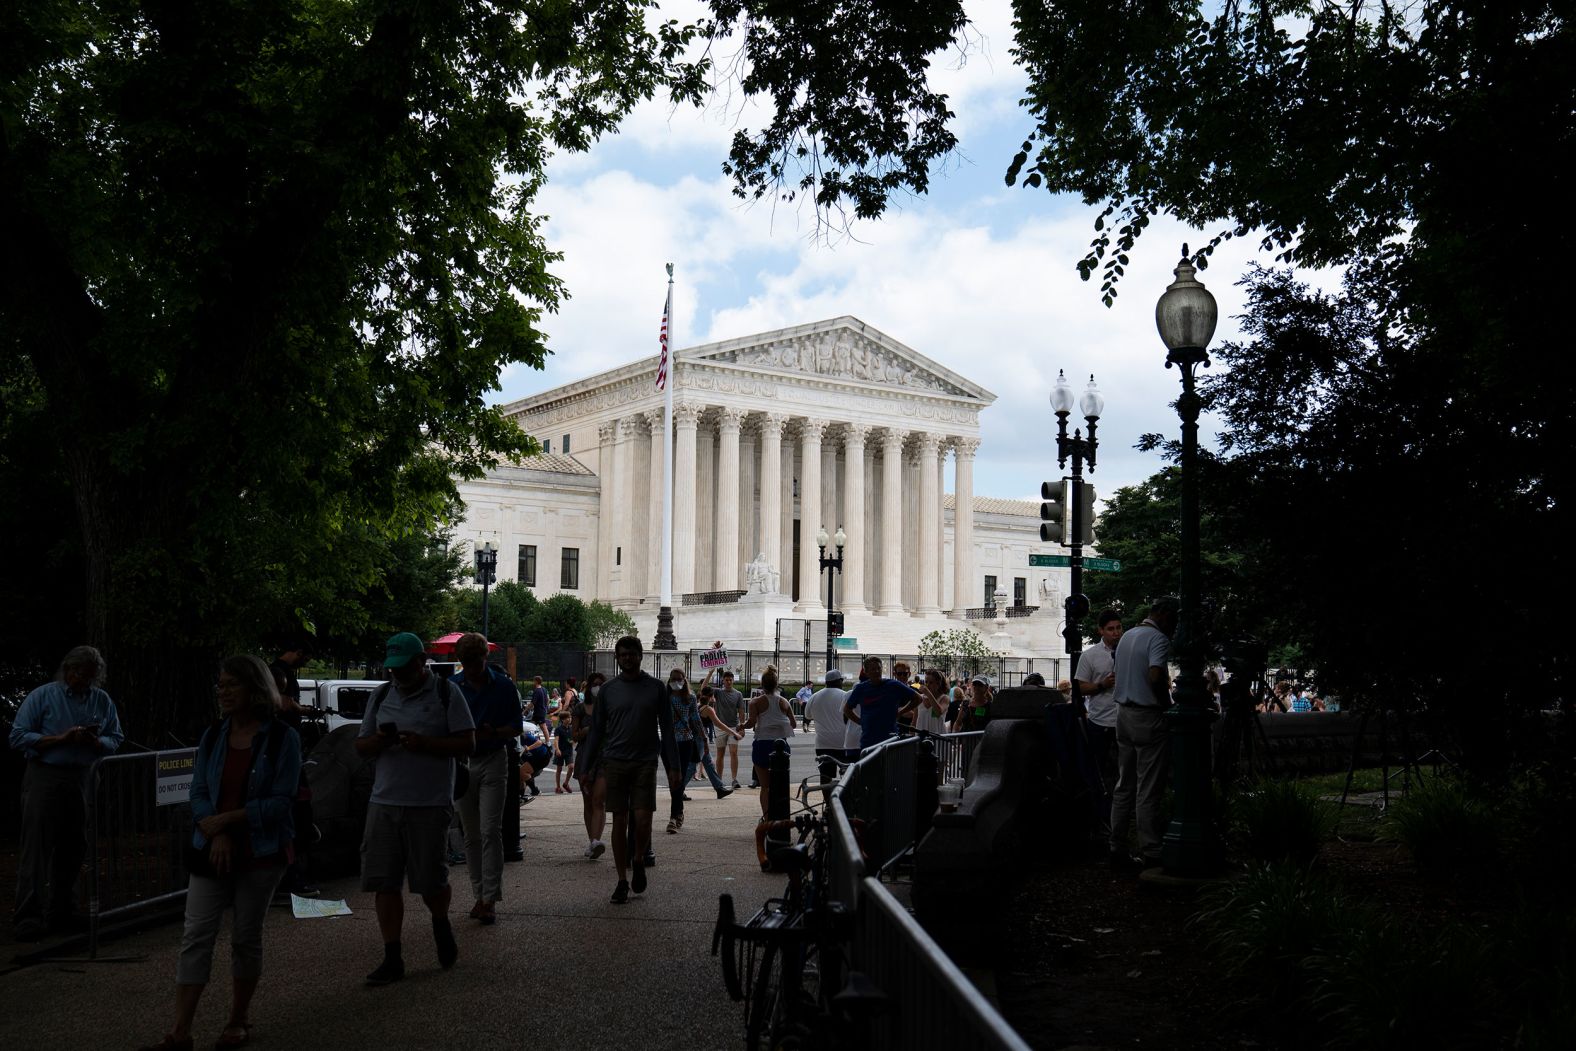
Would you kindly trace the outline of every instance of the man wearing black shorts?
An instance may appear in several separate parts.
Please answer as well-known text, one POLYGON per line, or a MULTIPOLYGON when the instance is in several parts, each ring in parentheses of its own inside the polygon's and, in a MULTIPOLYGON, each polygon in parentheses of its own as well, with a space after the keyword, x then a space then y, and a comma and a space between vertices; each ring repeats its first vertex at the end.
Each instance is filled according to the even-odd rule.
POLYGON ((638 638, 627 636, 617 641, 614 655, 621 673, 604 684, 593 711, 592 728, 585 748, 597 773, 597 789, 605 795, 606 810, 613 815, 612 842, 618 882, 610 901, 623 905, 631 892, 642 894, 648 885, 644 856, 650 845, 651 822, 656 806, 656 770, 659 753, 668 772, 670 791, 682 793, 678 756, 673 733, 671 709, 663 683, 640 669, 644 650, 638 638), (633 881, 625 880, 631 858, 630 819, 634 820, 633 881))

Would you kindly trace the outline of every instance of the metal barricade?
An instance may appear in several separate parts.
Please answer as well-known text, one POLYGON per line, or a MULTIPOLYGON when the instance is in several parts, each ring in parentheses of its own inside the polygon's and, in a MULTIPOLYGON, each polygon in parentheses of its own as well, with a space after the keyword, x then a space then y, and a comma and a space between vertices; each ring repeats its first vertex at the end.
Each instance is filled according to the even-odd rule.
POLYGON ((881 1048, 959 1051, 1028 1051, 1028 1046, 985 998, 962 976, 955 964, 882 884, 868 876, 860 882, 857 932, 854 949, 855 962, 893 1001, 894 1007, 874 1024, 874 1047, 881 1048))
POLYGON ((192 833, 191 809, 186 791, 181 790, 180 767, 188 770, 196 749, 184 749, 173 752, 150 752, 116 755, 97 760, 90 770, 87 783, 88 825, 89 956, 96 957, 101 923, 132 910, 185 899, 188 876, 183 862, 183 847, 192 833))
MULTIPOLYGON (((914 844, 918 737, 894 738, 873 749, 844 771, 827 807, 831 857, 829 863, 833 895, 858 916, 852 947, 853 963, 892 999, 893 1008, 872 1024, 875 1048, 1002 1051, 1027 1051, 1027 1046, 982 994, 969 983, 943 951, 878 879, 880 871, 914 844), (855 821, 863 827, 856 836, 855 821)), ((982 734, 947 735, 936 741, 938 757, 946 756, 947 768, 962 768, 982 734)))
POLYGON ((973 753, 983 735, 983 731, 970 732, 945 735, 936 740, 936 754, 941 775, 943 781, 953 778, 967 778, 973 753))

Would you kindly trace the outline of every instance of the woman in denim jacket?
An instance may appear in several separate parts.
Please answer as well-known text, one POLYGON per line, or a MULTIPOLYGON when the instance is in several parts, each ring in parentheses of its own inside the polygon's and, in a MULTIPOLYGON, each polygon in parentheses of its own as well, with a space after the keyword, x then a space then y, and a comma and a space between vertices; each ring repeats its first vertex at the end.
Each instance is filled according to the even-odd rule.
POLYGON ((261 973, 263 920, 276 888, 289 863, 294 835, 293 810, 301 764, 300 743, 296 731, 275 718, 279 705, 278 691, 265 664, 254 656, 235 656, 224 660, 217 683, 221 723, 204 734, 197 753, 190 794, 194 824, 191 845, 205 857, 212 874, 193 873, 189 880, 184 927, 177 969, 176 1021, 173 1030, 153 1049, 187 1051, 192 1047, 191 1023, 210 975, 214 945, 226 906, 233 906, 232 951, 233 996, 229 1019, 215 1047, 240 1047, 249 1040, 248 1009, 261 973))

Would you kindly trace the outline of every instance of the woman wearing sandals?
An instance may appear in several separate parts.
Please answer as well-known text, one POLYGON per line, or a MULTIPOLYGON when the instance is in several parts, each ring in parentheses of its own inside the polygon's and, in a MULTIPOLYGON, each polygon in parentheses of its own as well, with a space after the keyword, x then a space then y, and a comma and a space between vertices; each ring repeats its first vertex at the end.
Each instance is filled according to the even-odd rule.
POLYGON ((275 890, 288 865, 294 833, 293 811, 301 763, 297 732, 276 718, 280 699, 267 666, 254 656, 233 656, 223 662, 218 679, 218 700, 222 721, 203 735, 196 757, 190 794, 194 828, 187 856, 190 875, 183 932, 177 965, 175 1025, 163 1041, 143 1051, 189 1051, 193 1045, 191 1027, 199 1001, 210 976, 214 946, 225 908, 233 907, 231 964, 233 988, 229 1018, 214 1047, 241 1047, 249 1041, 249 1007, 261 974, 263 921, 275 890))

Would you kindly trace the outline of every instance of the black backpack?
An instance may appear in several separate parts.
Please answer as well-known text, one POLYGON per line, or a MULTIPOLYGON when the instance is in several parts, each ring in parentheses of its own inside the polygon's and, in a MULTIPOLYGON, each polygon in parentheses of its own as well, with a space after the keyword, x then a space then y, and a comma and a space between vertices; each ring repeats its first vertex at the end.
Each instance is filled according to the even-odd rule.
MULTIPOLYGON (((464 796, 469 787, 469 773, 467 765, 455 757, 453 775, 453 798, 458 799, 464 796)), ((453 685, 447 677, 439 675, 436 678, 442 709, 446 716, 452 699, 453 685)), ((377 726, 377 712, 392 686, 391 682, 385 680, 376 691, 371 701, 370 710, 373 725, 377 726)))

